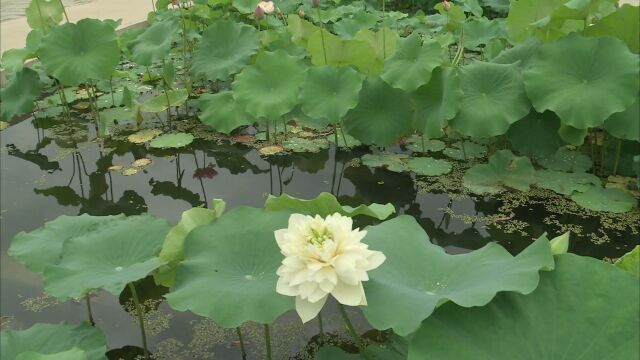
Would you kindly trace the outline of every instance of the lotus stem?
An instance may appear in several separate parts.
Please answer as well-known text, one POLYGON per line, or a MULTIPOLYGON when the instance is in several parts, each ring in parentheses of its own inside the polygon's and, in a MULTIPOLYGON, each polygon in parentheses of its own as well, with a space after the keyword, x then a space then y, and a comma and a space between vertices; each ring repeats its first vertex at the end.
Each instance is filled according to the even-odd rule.
POLYGON ((85 296, 88 314, 89 323, 94 327, 96 325, 93 317, 92 312, 90 297, 90 293, 89 293, 85 296))
POLYGON ((43 33, 44 34, 46 34, 46 28, 43 16, 42 15, 42 11, 39 2, 39 0, 37 0, 35 1, 39 17, 43 33))
POLYGON ((383 62, 386 57, 386 39, 385 26, 384 22, 386 18, 386 7, 385 9, 386 1, 384 0, 382 0, 382 10, 383 14, 382 15, 383 19, 382 34, 383 56, 383 62))
POLYGON ((59 0, 60 5, 63 11, 64 16, 67 23, 70 22, 68 15, 66 11, 66 9, 62 1, 63 0, 59 0))
POLYGON ((319 6, 315 8, 317 9, 318 21, 320 22, 321 28, 321 40, 323 52, 324 60, 325 65, 329 65, 328 64, 326 49, 324 35, 324 24, 321 19, 321 15, 320 8, 319 6))
POLYGON ((236 326, 236 332, 238 336, 242 357, 243 360, 246 360, 247 356, 243 338, 240 327, 239 325, 237 328, 236 326))
POLYGON ((274 134, 273 139, 274 137, 274 142, 276 145, 278 141, 277 136, 277 120, 274 120, 274 134))
POLYGON ((267 357, 268 360, 272 360, 272 353, 270 335, 270 331, 269 324, 265 324, 264 326, 265 342, 267 357))
POLYGON ((464 31, 462 27, 461 31, 460 42, 459 40, 457 52, 452 64, 454 67, 458 65, 459 62, 463 59, 464 55, 464 31))
POLYGON ((338 304, 338 308, 341 316, 346 325, 348 330, 360 352, 360 354, 364 356, 364 347, 361 339, 357 333, 356 332, 349 318, 343 305, 339 303, 338 304))
POLYGON ((616 155, 613 170, 613 174, 614 176, 617 175, 617 172, 620 158, 621 154, 621 149, 622 141, 621 139, 617 139, 616 151, 616 155))
POLYGON ((269 144, 270 140, 270 132, 269 121, 267 118, 266 123, 266 140, 269 144))
POLYGON ((112 106, 115 107, 115 99, 113 87, 113 76, 111 76, 109 80, 110 85, 110 89, 112 100, 112 106))
POLYGON ((287 137, 287 122, 285 118, 283 118, 284 135, 284 138, 286 141, 287 137))
POLYGON ((341 135, 343 139, 345 146, 346 147, 348 148, 349 146, 347 142, 346 137, 343 130, 343 126, 341 124, 340 129, 341 135))
POLYGON ((139 323, 143 346, 143 350, 144 356, 146 360, 150 360, 151 359, 149 355, 147 344, 146 334, 144 326, 144 318, 143 313, 135 287, 132 283, 128 283, 132 296, 139 323))
POLYGON ((424 138, 424 134, 421 134, 421 142, 422 152, 425 153, 426 153, 425 143, 424 138))
POLYGON ((317 316, 319 328, 320 336, 320 342, 323 343, 324 343, 324 334, 323 321, 321 312, 319 312, 317 316))
POLYGON ((462 138, 461 147, 463 154, 463 158, 466 162, 467 158, 465 143, 465 140, 463 139, 462 138))
POLYGON ((156 11, 154 0, 151 0, 152 7, 154 14, 156 11))

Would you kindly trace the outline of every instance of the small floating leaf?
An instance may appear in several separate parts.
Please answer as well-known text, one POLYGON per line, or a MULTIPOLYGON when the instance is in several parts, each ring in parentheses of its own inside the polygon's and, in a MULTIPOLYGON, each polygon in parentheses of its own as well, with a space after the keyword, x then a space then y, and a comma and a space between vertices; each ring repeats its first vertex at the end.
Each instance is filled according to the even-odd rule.
POLYGON ((452 168, 450 163, 445 160, 441 160, 428 157, 421 157, 419 158, 412 158, 408 160, 407 165, 409 169, 419 175, 430 176, 437 176, 446 174, 450 172, 452 168))
POLYGON ((480 194, 488 193, 493 194, 505 190, 505 188, 511 188, 523 191, 528 191, 531 184, 535 183, 535 169, 528 158, 515 156, 510 150, 500 150, 490 157, 488 164, 479 164, 474 166, 467 171, 463 177, 463 185, 475 193, 480 194))
POLYGON ((640 277, 640 245, 636 245, 633 250, 627 253, 617 260, 614 265, 619 268, 623 270, 628 271, 640 277))
POLYGON ((153 148, 178 148, 186 146, 192 143, 194 139, 193 135, 186 133, 176 133, 174 134, 165 134, 158 137, 154 139, 150 142, 149 146, 153 148))
POLYGON ((162 133, 162 131, 158 129, 144 129, 128 136, 127 139, 128 141, 133 143, 140 144, 147 142, 151 140, 162 133))
POLYGON ((591 186, 589 189, 583 192, 575 192, 571 197, 571 199, 581 206, 588 209, 596 211, 602 211, 616 213, 623 213, 629 211, 637 206, 637 201, 634 196, 624 190, 608 188, 603 188, 599 186, 591 186))

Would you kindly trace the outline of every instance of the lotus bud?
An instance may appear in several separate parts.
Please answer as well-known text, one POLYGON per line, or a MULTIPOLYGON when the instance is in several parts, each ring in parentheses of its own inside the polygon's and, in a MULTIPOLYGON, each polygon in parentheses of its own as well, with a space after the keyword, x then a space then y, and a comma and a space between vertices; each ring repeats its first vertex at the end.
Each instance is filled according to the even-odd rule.
POLYGON ((450 2, 446 0, 443 0, 443 7, 445 11, 449 11, 449 10, 451 6, 450 2))
POLYGON ((264 11, 260 5, 257 5, 254 12, 254 16, 256 20, 260 20, 263 18, 264 12, 264 11))
POLYGON ((312 0, 312 3, 313 7, 318 7, 320 4, 320 0, 312 0))
POLYGON ((273 2, 271 1, 261 1, 258 5, 263 11, 264 14, 270 14, 274 12, 275 8, 275 6, 273 2))
POLYGON ((298 15, 303 18, 305 17, 305 13, 303 9, 301 7, 298 11, 298 15))

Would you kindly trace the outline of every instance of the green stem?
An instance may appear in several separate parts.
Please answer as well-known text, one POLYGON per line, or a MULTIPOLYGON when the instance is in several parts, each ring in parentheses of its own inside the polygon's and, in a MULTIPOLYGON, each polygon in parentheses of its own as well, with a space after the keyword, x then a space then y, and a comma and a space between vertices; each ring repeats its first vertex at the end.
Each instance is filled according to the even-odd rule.
POLYGON ((621 147, 622 143, 621 139, 617 139, 616 151, 616 155, 614 164, 613 173, 614 176, 617 175, 617 172, 620 158, 621 154, 621 147))
POLYGON ((135 287, 132 283, 128 283, 132 296, 139 323, 140 330, 142 339, 144 356, 146 360, 150 360, 151 359, 149 355, 147 344, 146 334, 144 326, 144 320, 143 313, 135 287))
POLYGON ((266 348, 267 358, 268 360, 272 360, 271 340, 270 339, 270 331, 269 324, 264 324, 265 344, 266 348))
POLYGON ((382 13, 383 19, 382 35, 383 54, 383 60, 386 59, 386 41, 385 30, 385 26, 384 22, 386 17, 386 11, 385 7, 386 1, 384 0, 382 0, 382 9, 383 15, 382 13))
POLYGON ((323 343, 324 343, 324 334, 323 321, 321 312, 319 312, 317 316, 319 328, 320 336, 320 342, 323 343))
POLYGON ((424 134, 421 134, 421 142, 422 152, 425 153, 426 153, 425 145, 424 134))
POLYGON ((325 65, 329 64, 328 63, 326 49, 325 45, 324 32, 324 24, 321 19, 320 7, 319 6, 315 9, 317 9, 318 21, 320 22, 321 28, 321 38, 323 53, 325 65))
POLYGON ((360 351, 360 354, 364 356, 364 347, 361 339, 356 332, 350 320, 349 319, 345 309, 343 305, 339 303, 338 304, 338 308, 341 316, 347 327, 349 332, 353 339, 356 345, 360 351))
POLYGON ((463 158, 466 162, 467 158, 467 157, 465 145, 465 141, 463 138, 461 142, 461 147, 463 154, 463 158))
POLYGON ((240 327, 236 327, 236 332, 238 336, 240 344, 240 347, 242 355, 242 359, 245 360, 246 360, 247 356, 243 338, 240 327))
POLYGON ((112 106, 115 107, 115 99, 113 87, 113 76, 111 76, 110 79, 110 88, 112 100, 112 106))
POLYGON ((286 119, 283 118, 284 135, 284 138, 286 141, 287 137, 287 124, 286 119))
POLYGON ((464 31, 465 30, 461 29, 461 34, 459 44, 458 42, 458 47, 456 55, 452 64, 455 68, 464 56, 464 31))
POLYGON ((90 297, 90 293, 89 293, 85 296, 88 314, 88 318, 90 323, 94 328, 95 326, 95 322, 93 317, 92 312, 90 297))
POLYGON ((62 1, 63 0, 59 0, 60 5, 63 11, 64 16, 67 23, 70 22, 69 19, 68 15, 66 11, 66 9, 62 1))
POLYGON ((156 12, 156 8, 155 5, 154 0, 151 0, 153 12, 155 13, 156 12))
POLYGON ((267 118, 266 123, 266 137, 267 143, 270 143, 270 130, 269 121, 267 118))
POLYGON ((36 5, 40 21, 42 29, 43 34, 46 34, 46 28, 44 20, 39 2, 39 0, 36 0, 36 5))
POLYGON ((347 142, 346 137, 344 133, 342 124, 341 123, 340 130, 341 134, 346 147, 348 148, 349 146, 347 142))

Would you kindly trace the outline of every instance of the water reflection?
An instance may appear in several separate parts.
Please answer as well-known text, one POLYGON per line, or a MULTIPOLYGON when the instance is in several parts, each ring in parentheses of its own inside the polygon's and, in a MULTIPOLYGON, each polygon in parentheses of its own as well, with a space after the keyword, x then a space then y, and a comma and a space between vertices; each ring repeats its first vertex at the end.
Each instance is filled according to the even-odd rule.
MULTIPOLYGON (((494 199, 457 199, 448 195, 421 192, 412 175, 359 165, 357 160, 365 149, 346 151, 329 148, 316 153, 292 154, 264 158, 247 146, 198 140, 184 149, 155 149, 121 140, 87 141, 95 136, 84 124, 61 125, 49 120, 39 120, 32 123, 25 121, 0 133, 4 148, 0 155, 2 170, 1 226, 2 274, 1 315, 17 318, 19 324, 28 325, 36 321, 80 321, 85 318, 82 305, 68 302, 49 307, 37 315, 25 310, 16 297, 34 297, 43 293, 38 279, 5 255, 9 242, 17 232, 32 230, 62 214, 111 215, 121 213, 131 215, 149 212, 176 222, 183 211, 191 207, 208 206, 212 198, 223 198, 230 208, 240 205, 261 206, 267 195, 287 193, 297 197, 310 198, 323 191, 332 192, 343 204, 354 206, 364 203, 392 203, 399 213, 413 216, 425 229, 431 240, 453 254, 479 248, 490 241, 498 241, 514 254, 527 246, 532 238, 549 229, 543 220, 547 214, 542 206, 515 209, 512 217, 528 223, 525 234, 507 233, 498 227, 486 227, 482 217, 497 213, 502 204, 494 199), (141 158, 152 162, 129 177, 109 169, 115 165, 126 166, 141 158)), ((130 294, 125 290, 117 300, 103 293, 96 296, 94 307, 99 324, 107 332, 112 348, 108 358, 131 358, 142 350, 129 345, 137 336, 137 330, 130 315, 121 309, 128 309, 130 294)), ((203 320, 189 314, 172 312, 161 300, 167 289, 157 286, 150 277, 135 283, 150 312, 172 324, 150 338, 150 346, 167 345, 169 340, 183 344, 194 343, 194 322, 203 320)), ((573 245, 572 251, 599 257, 620 255, 636 242, 626 234, 619 234, 617 239, 604 247, 586 241, 573 245)), ((230 345, 222 331, 204 327, 224 343, 204 346, 209 351, 214 348, 219 358, 238 358, 239 348, 230 345)), ((587 231, 597 231, 598 222, 578 220, 567 215, 557 220, 568 223, 581 222, 587 231)), ((297 332, 302 341, 299 350, 314 342, 315 328, 297 332)), ((372 219, 358 219, 358 227, 373 223, 372 219)), ((294 323, 295 317, 286 316, 283 321, 294 323)))

